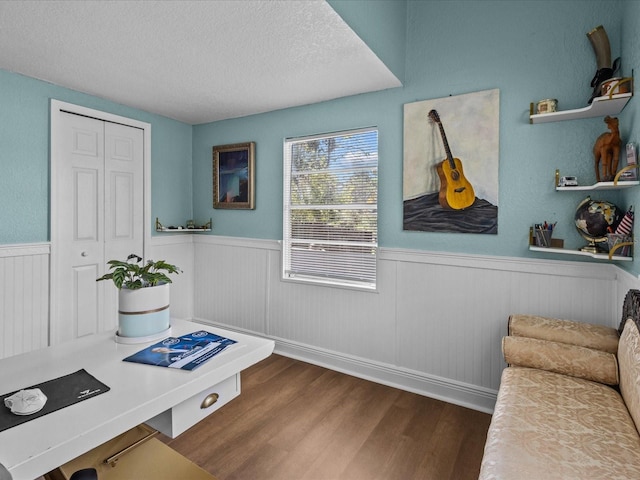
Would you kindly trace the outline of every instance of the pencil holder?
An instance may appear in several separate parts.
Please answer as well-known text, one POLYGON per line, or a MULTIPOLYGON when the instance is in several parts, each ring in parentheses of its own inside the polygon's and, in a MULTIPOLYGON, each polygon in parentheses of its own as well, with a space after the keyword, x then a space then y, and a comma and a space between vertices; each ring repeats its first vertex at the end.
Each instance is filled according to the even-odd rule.
POLYGON ((534 233, 536 240, 536 244, 541 247, 551 247, 552 230, 546 229, 534 229, 534 233))

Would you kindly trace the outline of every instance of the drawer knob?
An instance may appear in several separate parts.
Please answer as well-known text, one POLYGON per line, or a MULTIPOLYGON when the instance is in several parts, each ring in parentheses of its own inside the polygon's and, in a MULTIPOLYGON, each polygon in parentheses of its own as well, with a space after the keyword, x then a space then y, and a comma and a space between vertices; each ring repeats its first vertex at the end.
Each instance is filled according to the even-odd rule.
POLYGON ((216 393, 210 393, 202 402, 200 408, 203 409, 209 408, 211 406, 216 403, 219 397, 220 396, 216 393))

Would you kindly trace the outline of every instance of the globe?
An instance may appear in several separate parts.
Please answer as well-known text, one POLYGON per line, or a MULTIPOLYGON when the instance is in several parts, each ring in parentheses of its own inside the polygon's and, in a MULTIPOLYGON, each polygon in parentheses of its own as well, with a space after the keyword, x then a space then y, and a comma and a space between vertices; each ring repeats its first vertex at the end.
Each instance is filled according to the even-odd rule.
MULTIPOLYGON (((592 200, 589 196, 578 205, 575 215, 575 224, 578 231, 590 244, 584 248, 590 251, 595 251, 597 243, 607 243, 607 233, 615 231, 623 216, 624 212, 612 203, 600 200, 592 200)), ((606 246, 602 247, 607 250, 606 246)))

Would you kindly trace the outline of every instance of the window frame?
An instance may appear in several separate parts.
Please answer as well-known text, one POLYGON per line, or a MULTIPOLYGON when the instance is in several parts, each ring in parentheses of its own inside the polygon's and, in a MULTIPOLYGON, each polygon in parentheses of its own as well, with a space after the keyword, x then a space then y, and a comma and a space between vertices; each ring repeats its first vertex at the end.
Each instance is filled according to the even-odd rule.
POLYGON ((371 126, 327 133, 285 138, 283 142, 283 233, 281 263, 281 280, 291 282, 377 292, 377 276, 379 247, 378 242, 379 149, 379 129, 375 126, 371 126), (326 244, 335 246, 347 244, 356 247, 373 250, 374 259, 368 271, 373 271, 373 275, 369 275, 368 279, 357 280, 336 276, 304 273, 291 271, 292 245, 296 239, 292 237, 292 223, 291 219, 292 211, 296 209, 291 199, 292 190, 291 186, 293 174, 292 168, 293 158, 292 151, 294 145, 315 140, 324 140, 337 137, 375 133, 375 166, 343 166, 335 171, 342 173, 355 170, 363 172, 375 170, 375 203, 354 203, 312 204, 306 206, 312 210, 330 209, 331 206, 345 206, 343 210, 350 210, 347 206, 351 205, 351 210, 366 209, 374 212, 375 230, 372 230, 374 241, 370 242, 351 242, 325 241, 326 244))

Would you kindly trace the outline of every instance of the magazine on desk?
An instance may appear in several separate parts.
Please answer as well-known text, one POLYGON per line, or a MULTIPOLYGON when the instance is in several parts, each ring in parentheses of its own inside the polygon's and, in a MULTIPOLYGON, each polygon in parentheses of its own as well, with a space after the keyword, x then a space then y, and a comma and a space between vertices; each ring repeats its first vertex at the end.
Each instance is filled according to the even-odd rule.
POLYGON ((237 341, 202 330, 178 337, 170 337, 148 347, 130 356, 123 359, 125 361, 186 370, 193 370, 226 349, 237 343, 237 341))

